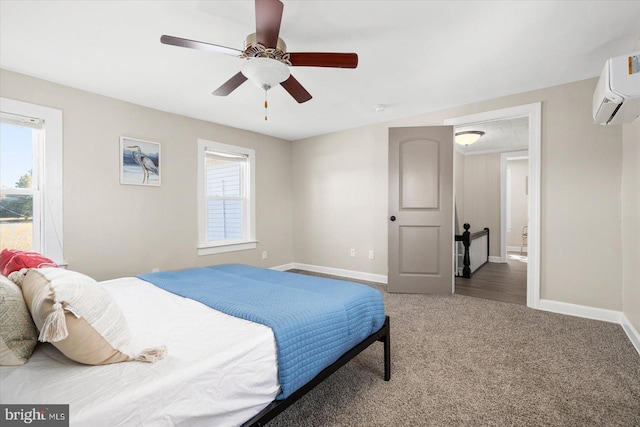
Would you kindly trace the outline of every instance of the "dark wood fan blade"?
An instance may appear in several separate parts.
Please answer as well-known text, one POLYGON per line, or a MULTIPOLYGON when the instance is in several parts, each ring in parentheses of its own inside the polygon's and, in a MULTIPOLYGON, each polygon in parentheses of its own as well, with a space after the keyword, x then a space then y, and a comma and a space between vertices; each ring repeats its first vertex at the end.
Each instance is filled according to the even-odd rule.
POLYGON ((291 75, 290 75, 288 79, 280 83, 283 88, 299 103, 303 103, 313 98, 300 83, 291 75))
POLYGON ((213 95, 220 96, 226 96, 236 89, 238 87, 248 79, 240 72, 239 72, 231 78, 217 89, 213 93, 213 95))
POLYGON ((186 39, 167 35, 161 35, 161 43, 176 46, 183 47, 217 53, 235 56, 239 56, 243 51, 236 49, 212 44, 203 42, 186 39))
POLYGON ((358 55, 355 53, 339 53, 304 52, 300 53, 289 53, 292 66, 330 67, 339 68, 356 68, 358 63, 358 55))
POLYGON ((256 38, 257 42, 268 48, 275 48, 277 45, 282 17, 283 11, 283 4, 278 0, 255 0, 256 28, 256 38))

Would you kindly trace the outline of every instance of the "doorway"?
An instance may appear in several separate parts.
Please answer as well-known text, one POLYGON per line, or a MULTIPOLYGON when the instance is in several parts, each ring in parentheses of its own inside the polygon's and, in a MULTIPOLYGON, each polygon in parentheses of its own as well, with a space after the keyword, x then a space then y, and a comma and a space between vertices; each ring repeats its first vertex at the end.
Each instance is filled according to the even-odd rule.
MULTIPOLYGON (((529 157, 528 168, 528 201, 527 244, 526 295, 526 303, 528 307, 538 308, 540 297, 540 275, 539 270, 540 258, 540 177, 541 133, 541 103, 536 103, 497 110, 466 116, 448 119, 444 121, 444 125, 451 125, 457 128, 479 126, 502 120, 523 119, 527 121, 528 153, 529 157)), ((506 258, 506 244, 502 244, 502 225, 500 225, 500 260, 502 260, 502 251, 504 248, 506 258)), ((459 177, 454 165, 454 193, 457 186, 455 182, 459 177)), ((501 211, 503 206, 506 202, 501 202, 501 211)), ((500 216, 504 219, 504 213, 500 216)))
POLYGON ((501 184, 500 188, 501 194, 501 209, 500 217, 501 229, 500 262, 506 262, 510 259, 514 259, 527 262, 528 242, 528 235, 529 175, 529 158, 528 149, 524 151, 514 151, 501 153, 501 184))

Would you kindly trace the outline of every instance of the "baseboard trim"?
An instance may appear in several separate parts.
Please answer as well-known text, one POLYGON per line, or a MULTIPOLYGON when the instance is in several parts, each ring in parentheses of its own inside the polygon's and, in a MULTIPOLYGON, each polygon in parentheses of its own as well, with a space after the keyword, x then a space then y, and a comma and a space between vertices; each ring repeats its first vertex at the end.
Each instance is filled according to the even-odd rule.
POLYGON ((488 262, 493 263, 502 263, 501 258, 497 256, 489 256, 488 258, 488 262))
POLYGON ((336 268, 319 266, 295 262, 275 267, 270 267, 273 269, 283 271, 291 269, 296 269, 305 270, 313 272, 332 275, 349 278, 385 284, 387 284, 387 276, 369 273, 336 268))
POLYGON ((540 299, 538 309, 551 312, 598 320, 615 323, 621 323, 621 317, 622 313, 618 311, 597 308, 550 300, 540 299))
POLYGON ((603 321, 620 324, 627 335, 638 354, 640 355, 640 335, 630 322, 623 312, 578 305, 569 303, 540 299, 538 309, 555 313, 603 321))
POLYGON ((622 319, 621 324, 625 332, 638 353, 640 356, 640 333, 634 327, 624 313, 621 313, 622 319))
MULTIPOLYGON (((520 253, 521 250, 521 246, 507 246, 507 252, 516 252, 520 253)), ((523 252, 526 253, 528 248, 525 245, 523 252)))
POLYGON ((296 268, 295 266, 294 268, 294 263, 290 263, 286 264, 272 267, 269 268, 272 269, 280 271, 284 271, 296 268))

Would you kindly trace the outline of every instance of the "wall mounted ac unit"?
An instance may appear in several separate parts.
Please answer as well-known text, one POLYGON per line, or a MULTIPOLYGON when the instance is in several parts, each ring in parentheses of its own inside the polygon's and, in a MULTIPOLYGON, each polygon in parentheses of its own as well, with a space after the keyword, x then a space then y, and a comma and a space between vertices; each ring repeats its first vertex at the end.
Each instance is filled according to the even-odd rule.
POLYGON ((595 124, 612 125, 632 122, 640 116, 640 51, 636 53, 617 57, 607 60, 593 95, 593 116, 595 124))

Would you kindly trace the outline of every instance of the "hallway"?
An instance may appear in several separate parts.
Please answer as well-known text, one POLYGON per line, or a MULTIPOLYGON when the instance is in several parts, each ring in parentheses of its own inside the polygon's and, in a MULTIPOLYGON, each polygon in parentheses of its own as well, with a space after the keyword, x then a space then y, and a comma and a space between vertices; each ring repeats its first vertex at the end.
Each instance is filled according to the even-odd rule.
POLYGON ((456 294, 512 303, 526 305, 527 281, 527 256, 520 256, 515 252, 508 253, 507 263, 487 263, 482 267, 469 279, 458 277, 455 278, 455 292, 456 294))

